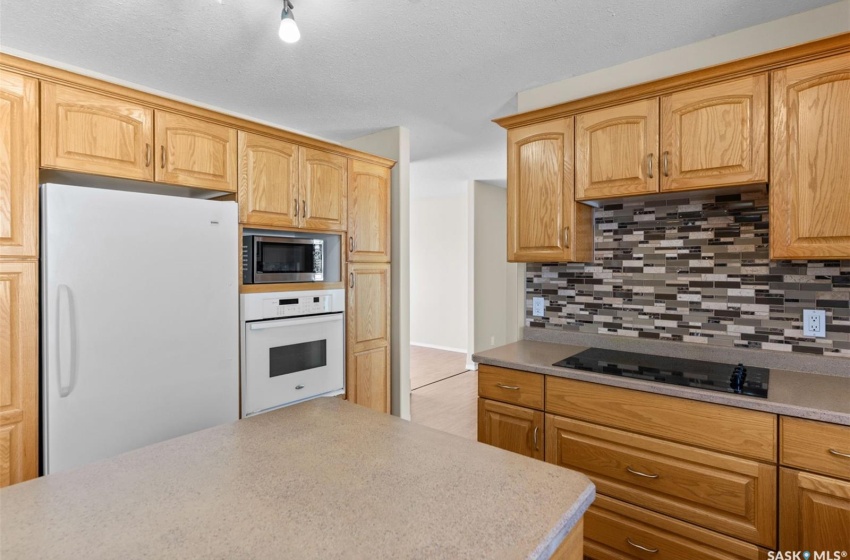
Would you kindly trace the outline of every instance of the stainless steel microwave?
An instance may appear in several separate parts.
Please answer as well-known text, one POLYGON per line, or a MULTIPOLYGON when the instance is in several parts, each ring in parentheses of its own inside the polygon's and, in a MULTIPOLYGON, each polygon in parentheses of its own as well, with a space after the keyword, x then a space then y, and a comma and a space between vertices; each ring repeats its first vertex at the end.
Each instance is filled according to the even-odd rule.
POLYGON ((294 282, 322 282, 324 278, 324 240, 287 237, 265 236, 243 236, 243 254, 242 258, 243 274, 243 284, 279 283, 294 282))

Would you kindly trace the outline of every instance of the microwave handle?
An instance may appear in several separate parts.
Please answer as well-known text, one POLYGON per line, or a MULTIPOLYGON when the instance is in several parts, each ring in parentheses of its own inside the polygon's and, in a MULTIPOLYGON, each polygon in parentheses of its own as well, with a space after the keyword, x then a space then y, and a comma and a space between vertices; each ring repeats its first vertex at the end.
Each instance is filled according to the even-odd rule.
POLYGON ((295 319, 284 319, 273 321, 267 321, 252 323, 249 324, 250 330, 259 330, 283 327, 288 327, 329 322, 341 321, 343 317, 343 313, 336 313, 329 315, 324 315, 313 317, 306 317, 295 319))

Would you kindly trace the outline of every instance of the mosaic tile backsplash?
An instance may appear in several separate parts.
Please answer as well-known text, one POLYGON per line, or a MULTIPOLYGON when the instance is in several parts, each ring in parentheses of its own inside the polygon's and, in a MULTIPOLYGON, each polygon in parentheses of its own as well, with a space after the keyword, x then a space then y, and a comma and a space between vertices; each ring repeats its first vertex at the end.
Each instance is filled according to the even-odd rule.
POLYGON ((526 291, 526 325, 530 327, 727 346, 850 357, 850 261, 770 261, 768 246, 768 195, 765 187, 753 191, 732 194, 702 193, 668 195, 663 199, 625 199, 595 209, 595 262, 582 264, 527 264, 526 291), (802 309, 825 309, 827 318, 827 338, 805 338, 802 327, 802 309), (546 317, 533 317, 531 297, 542 296, 546 299, 546 317))

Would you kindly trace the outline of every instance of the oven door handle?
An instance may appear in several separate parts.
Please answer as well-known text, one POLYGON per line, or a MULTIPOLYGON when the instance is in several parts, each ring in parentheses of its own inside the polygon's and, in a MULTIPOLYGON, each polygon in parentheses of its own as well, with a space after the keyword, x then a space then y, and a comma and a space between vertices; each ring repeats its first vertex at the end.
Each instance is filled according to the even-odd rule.
POLYGON ((304 325, 338 321, 342 321, 343 317, 343 313, 335 313, 331 315, 324 315, 316 317, 305 317, 294 319, 286 319, 271 321, 266 321, 251 323, 249 324, 250 330, 257 330, 304 325))

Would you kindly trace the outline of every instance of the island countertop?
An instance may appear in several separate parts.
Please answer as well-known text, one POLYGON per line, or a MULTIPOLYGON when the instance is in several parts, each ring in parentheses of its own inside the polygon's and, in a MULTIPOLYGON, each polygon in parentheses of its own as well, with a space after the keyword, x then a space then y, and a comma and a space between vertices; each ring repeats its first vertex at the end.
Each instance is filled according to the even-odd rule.
POLYGON ((335 398, 323 398, 180 437, 74 470, 14 485, 0 491, 0 557, 5 559, 117 558, 548 558, 580 519, 594 498, 594 488, 585 475, 380 414, 335 398))

